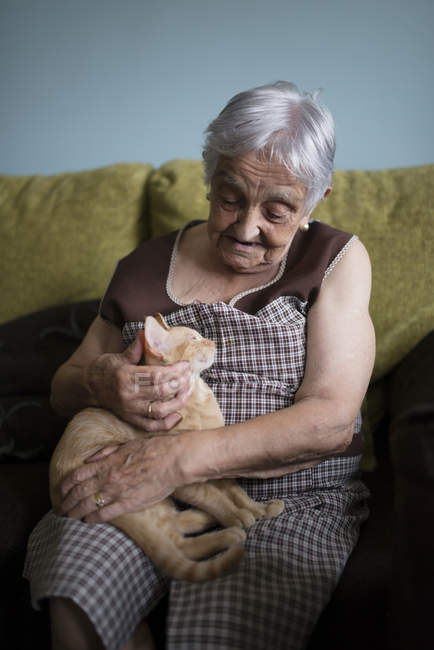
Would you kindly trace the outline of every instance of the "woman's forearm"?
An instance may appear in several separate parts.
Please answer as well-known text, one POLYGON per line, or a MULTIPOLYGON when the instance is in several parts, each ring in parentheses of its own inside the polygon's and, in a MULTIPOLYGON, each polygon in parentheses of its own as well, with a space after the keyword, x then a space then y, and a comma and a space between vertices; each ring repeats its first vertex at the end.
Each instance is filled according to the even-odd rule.
POLYGON ((240 424, 208 430, 178 430, 176 435, 159 435, 131 440, 81 466, 65 479, 62 489, 64 497, 60 512, 90 522, 109 521, 121 514, 150 506, 184 485, 211 479, 247 477, 262 478, 277 476, 314 464, 345 447, 350 437, 344 427, 338 424, 333 409, 314 400, 301 400, 296 405, 273 414, 258 417, 240 424), (108 506, 98 508, 92 495, 99 490, 108 499, 108 506))
MULTIPOLYGON (((98 394, 106 381, 111 382, 110 373, 114 372, 115 367, 121 365, 121 354, 124 349, 120 331, 113 325, 105 321, 98 316, 91 325, 83 341, 68 360, 58 369, 53 378, 51 386, 51 402, 54 409, 62 415, 71 416, 88 406, 103 406, 98 394)), ((142 347, 139 346, 137 356, 142 355, 142 347)))
POLYGON ((220 478, 270 478, 316 465, 326 458, 345 450, 352 440, 354 420, 345 413, 340 416, 336 413, 336 405, 327 399, 309 398, 300 401, 290 407, 274 413, 257 417, 242 423, 211 430, 187 432, 181 444, 182 454, 178 461, 183 480, 188 483, 220 478))
POLYGON ((85 370, 83 366, 71 364, 64 364, 58 370, 54 376, 51 386, 51 404, 54 410, 61 415, 68 417, 72 416, 84 408, 97 405, 87 382, 85 370))

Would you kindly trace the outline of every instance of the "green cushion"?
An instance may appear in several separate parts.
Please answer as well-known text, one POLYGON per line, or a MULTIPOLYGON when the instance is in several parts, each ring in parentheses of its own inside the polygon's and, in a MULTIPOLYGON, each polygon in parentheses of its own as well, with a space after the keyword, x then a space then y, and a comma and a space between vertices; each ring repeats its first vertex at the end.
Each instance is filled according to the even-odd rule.
POLYGON ((196 219, 204 219, 208 217, 209 204, 206 198, 206 189, 203 179, 203 167, 201 162, 196 160, 178 159, 167 162, 151 174, 148 184, 149 210, 149 220, 151 235, 156 237, 180 228, 187 222, 196 219))
POLYGON ((134 248, 148 233, 143 214, 144 208, 146 180, 152 169, 152 165, 125 163, 94 170, 48 176, 0 176, 0 282, 1 288, 0 323, 54 305, 101 297, 118 259, 134 248))

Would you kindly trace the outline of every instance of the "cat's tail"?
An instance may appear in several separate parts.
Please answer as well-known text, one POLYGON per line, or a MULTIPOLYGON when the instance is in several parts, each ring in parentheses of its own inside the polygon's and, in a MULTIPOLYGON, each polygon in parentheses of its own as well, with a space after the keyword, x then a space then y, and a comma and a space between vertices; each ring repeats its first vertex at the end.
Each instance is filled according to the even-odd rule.
POLYGON ((165 561, 169 558, 164 558, 164 562, 158 567, 169 577, 194 583, 207 581, 231 573, 244 556, 244 549, 242 545, 238 545, 230 548, 213 558, 200 561, 191 560, 184 557, 178 559, 174 556, 171 557, 169 562, 165 561))
MULTIPOLYGON (((187 538, 182 542, 178 558, 174 555, 169 558, 165 558, 167 564, 162 568, 167 574, 177 579, 193 582, 201 582, 213 579, 232 572, 242 559, 244 554, 245 531, 239 527, 234 526, 223 530, 204 534, 197 537, 187 538), (217 536, 217 543, 220 547, 224 544, 228 545, 226 549, 213 557, 201 560, 195 558, 196 550, 194 543, 197 540, 201 546, 205 538, 211 538, 215 535, 217 536), (225 538, 223 543, 218 538, 220 533, 225 538), (194 542, 191 547, 190 542, 194 542)), ((202 547, 201 552, 205 552, 202 547)))
POLYGON ((246 534, 241 527, 235 526, 209 532, 194 536, 186 536, 177 533, 165 536, 163 542, 158 535, 146 533, 146 526, 140 525, 140 513, 132 513, 116 518, 112 523, 126 532, 145 552, 148 556, 161 571, 170 577, 191 582, 203 582, 231 572, 243 557, 246 534))

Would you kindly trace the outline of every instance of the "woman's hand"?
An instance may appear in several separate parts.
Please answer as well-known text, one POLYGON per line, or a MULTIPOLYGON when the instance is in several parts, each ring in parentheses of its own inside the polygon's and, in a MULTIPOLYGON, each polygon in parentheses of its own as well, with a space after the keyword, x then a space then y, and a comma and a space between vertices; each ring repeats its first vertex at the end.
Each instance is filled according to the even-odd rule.
POLYGON ((134 440, 115 447, 108 447, 89 458, 87 463, 74 471, 62 482, 61 491, 63 500, 60 509, 60 514, 93 523, 109 521, 124 513, 140 511, 162 500, 184 483, 180 466, 177 460, 180 456, 180 436, 155 436, 150 439, 134 440), (98 497, 104 501, 104 505, 98 506, 96 502, 98 497))
POLYGON ((139 331, 134 342, 123 353, 106 353, 99 356, 90 363, 85 372, 85 380, 94 405, 111 410, 121 419, 149 432, 169 430, 179 422, 181 417, 178 412, 184 405, 189 395, 190 379, 189 363, 179 362, 170 366, 149 366, 137 365, 143 357, 143 333, 139 331))

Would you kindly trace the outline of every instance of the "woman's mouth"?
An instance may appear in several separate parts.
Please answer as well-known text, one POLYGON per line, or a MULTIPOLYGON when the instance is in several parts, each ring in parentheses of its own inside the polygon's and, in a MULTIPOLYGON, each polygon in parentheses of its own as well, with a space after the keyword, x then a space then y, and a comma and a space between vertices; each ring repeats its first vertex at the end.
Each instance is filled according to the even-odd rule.
POLYGON ((237 248, 241 250, 255 247, 260 246, 260 242, 252 242, 244 241, 240 240, 235 237, 228 235, 227 236, 230 241, 231 241, 234 248, 237 248))

